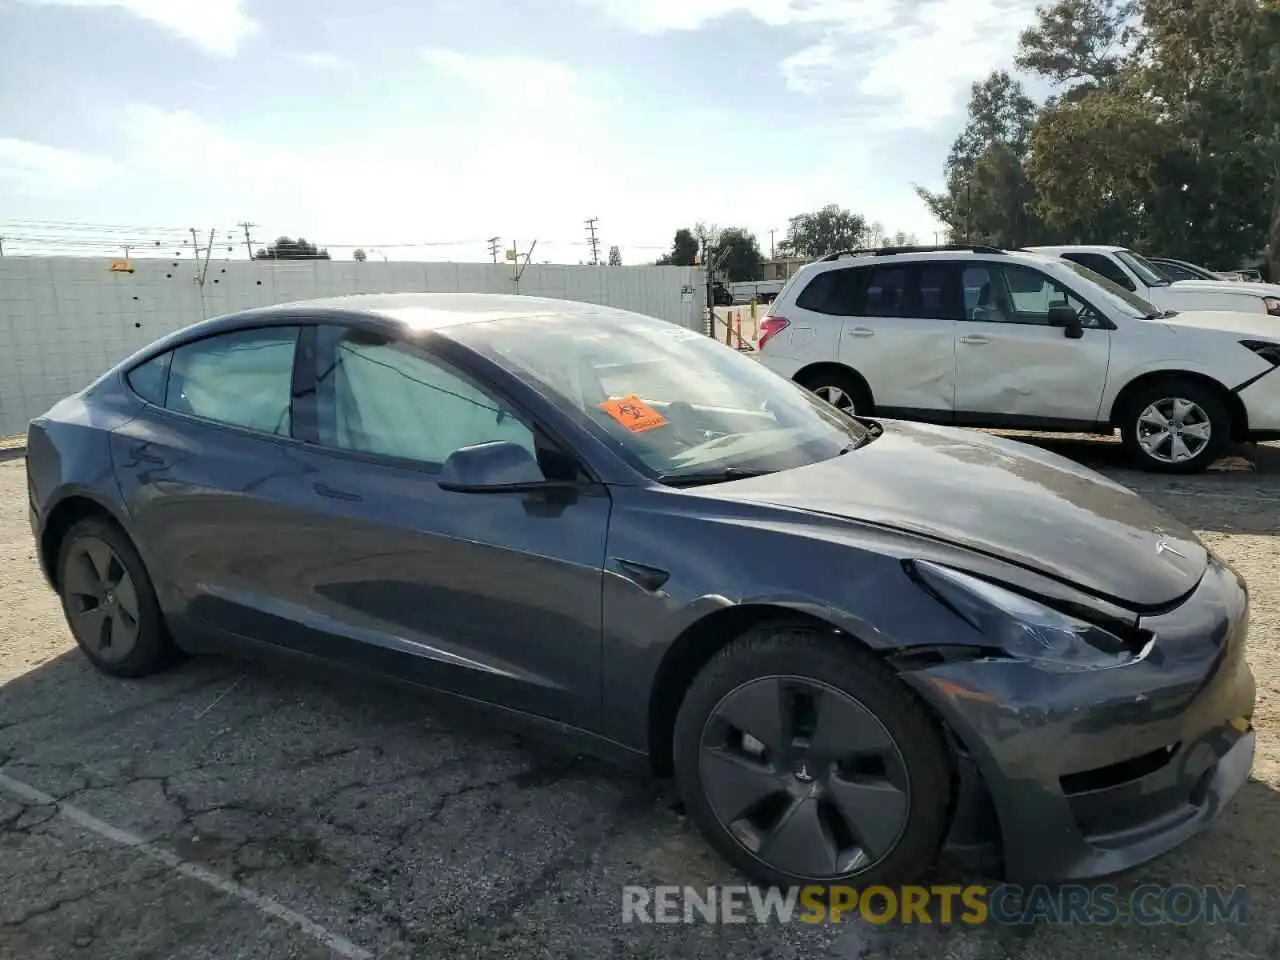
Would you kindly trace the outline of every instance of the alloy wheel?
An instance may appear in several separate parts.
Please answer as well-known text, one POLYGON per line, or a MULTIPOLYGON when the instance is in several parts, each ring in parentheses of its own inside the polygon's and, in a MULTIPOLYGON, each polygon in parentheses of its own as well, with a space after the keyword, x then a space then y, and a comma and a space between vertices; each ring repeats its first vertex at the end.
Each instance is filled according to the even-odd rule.
POLYGON ((699 773, 707 802, 718 821, 749 853, 778 871, 813 880, 828 880, 864 871, 893 852, 907 825, 911 799, 905 762, 888 728, 859 701, 835 687, 808 678, 772 676, 749 681, 726 694, 704 723, 700 744, 699 773))
POLYGON ((852 414, 856 412, 854 399, 848 392, 836 385, 819 386, 813 391, 816 395, 826 402, 847 414, 852 414))
POLYGON ((85 536, 69 548, 63 573, 63 592, 71 626, 78 639, 100 660, 110 663, 119 662, 128 656, 137 645, 139 634, 139 601, 132 577, 114 549, 103 540, 85 536))
POLYGON ((1200 405, 1184 398, 1165 398, 1148 405, 1137 418, 1137 440, 1144 453, 1153 459, 1163 463, 1178 464, 1193 460, 1205 450, 1212 438, 1212 425, 1210 417, 1200 405))

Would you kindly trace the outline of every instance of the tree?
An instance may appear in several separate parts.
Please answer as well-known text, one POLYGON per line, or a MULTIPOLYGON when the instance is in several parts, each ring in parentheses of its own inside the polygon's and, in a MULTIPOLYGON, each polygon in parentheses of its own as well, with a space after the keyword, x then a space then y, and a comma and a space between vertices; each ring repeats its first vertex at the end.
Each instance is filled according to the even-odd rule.
POLYGON ((608 255, 608 266, 622 266, 622 259, 619 247, 616 245, 609 246, 608 255))
POLYGON ((800 256, 814 259, 840 250, 857 249, 869 240, 871 229, 865 217, 832 203, 815 212, 800 214, 790 218, 786 236, 779 247, 784 256, 800 256))
POLYGON ((1006 71, 994 71, 984 80, 972 83, 967 124, 953 143, 944 167, 946 189, 936 193, 916 185, 916 192, 936 219, 947 225, 951 242, 981 242, 1017 248, 1043 240, 1044 228, 1037 211, 1035 192, 1023 168, 1037 116, 1037 107, 1019 82, 1006 71))
POLYGON ((353 259, 359 262, 365 262, 367 259, 367 254, 365 250, 361 248, 357 248, 353 254, 353 259))
POLYGON ((331 259, 327 250, 322 250, 300 237, 296 241, 286 236, 282 236, 264 249, 259 249, 253 259, 295 260, 306 259, 331 259))
POLYGON ((712 259, 718 270, 729 282, 762 280, 764 259, 755 236, 743 228, 732 227, 719 230, 709 248, 712 259))
POLYGON ((661 256, 656 263, 660 265, 691 266, 695 265, 699 249, 699 243, 689 228, 681 228, 675 232, 671 253, 661 256))
POLYGON ((1136 0, 1060 0, 1056 3, 1038 8, 1036 24, 1021 33, 1015 64, 1019 69, 1037 74, 1063 90, 1063 99, 1074 99, 1091 91, 1111 86, 1120 75, 1124 63, 1125 47, 1136 36, 1133 21, 1137 5, 1136 0))

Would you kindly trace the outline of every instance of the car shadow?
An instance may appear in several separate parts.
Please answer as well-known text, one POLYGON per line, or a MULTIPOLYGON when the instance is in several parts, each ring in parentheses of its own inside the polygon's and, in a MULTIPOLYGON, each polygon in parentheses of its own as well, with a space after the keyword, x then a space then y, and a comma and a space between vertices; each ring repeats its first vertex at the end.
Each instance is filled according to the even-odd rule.
MULTIPOLYGON (((214 873, 288 903, 303 895, 319 918, 360 917, 351 934, 360 944, 392 947, 409 927, 422 931, 414 947, 456 948, 454 934, 520 943, 541 914, 588 955, 645 956, 664 953, 664 927, 621 926, 617 912, 622 884, 694 886, 741 882, 680 817, 670 785, 574 754, 554 742, 514 731, 485 712, 392 684, 292 662, 197 658, 147 680, 123 681, 101 676, 73 649, 0 686, 0 773, 214 873)), ((1248 886, 1249 926, 1130 928, 1105 956, 1143 955, 1152 942, 1180 955, 1215 950, 1224 937, 1258 957, 1280 926, 1280 864, 1273 855, 1280 819, 1276 790, 1251 780, 1211 830, 1176 851, 1112 881, 1122 900, 1140 884, 1248 886)), ((102 902, 114 918, 93 928, 100 944, 110 942, 110 924, 150 926, 167 956, 204 921, 199 911, 174 921, 168 942, 164 916, 144 910, 145 892, 119 880, 120 895, 94 881, 84 844, 41 842, 53 813, 16 809, 0 781, 0 844, 22 863, 38 855, 40 896, 51 902, 102 902)), ((846 937, 929 950, 949 936, 971 934, 995 941, 982 953, 1030 936, 1063 938, 1084 950, 1089 932, 1048 927, 966 929, 865 923, 846 937)), ((683 936, 758 950, 765 942, 794 946, 822 933, 805 926, 703 925, 682 930, 683 936)), ((932 882, 998 884, 991 878, 938 875, 932 882)), ((45 949, 62 928, 53 925, 40 934, 45 949)), ((0 882, 23 883, 23 870, 9 870, 0 882)))

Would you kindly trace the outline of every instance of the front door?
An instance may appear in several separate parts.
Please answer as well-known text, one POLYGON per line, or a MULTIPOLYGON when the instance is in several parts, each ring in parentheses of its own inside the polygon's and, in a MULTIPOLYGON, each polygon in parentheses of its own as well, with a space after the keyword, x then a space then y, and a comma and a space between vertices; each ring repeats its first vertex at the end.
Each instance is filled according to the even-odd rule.
POLYGON ((495 440, 516 440, 547 462, 549 440, 491 390, 421 348, 339 325, 318 328, 315 441, 305 454, 307 466, 303 493, 324 540, 297 573, 314 629, 307 641, 323 656, 578 726, 595 726, 599 709, 602 577, 611 498, 602 486, 588 484, 572 495, 450 492, 436 485, 442 462, 458 447, 495 440))
POLYGON ((970 293, 966 320, 960 324, 956 342, 956 401, 958 421, 1004 422, 1022 419, 1092 423, 1097 419, 1108 372, 1111 334, 1094 311, 1041 271, 1021 265, 986 262, 970 264, 964 271, 964 288, 970 293), (1048 326, 1049 305, 1066 302, 1080 313, 1085 330, 1082 339, 1067 339, 1062 328, 1048 326))

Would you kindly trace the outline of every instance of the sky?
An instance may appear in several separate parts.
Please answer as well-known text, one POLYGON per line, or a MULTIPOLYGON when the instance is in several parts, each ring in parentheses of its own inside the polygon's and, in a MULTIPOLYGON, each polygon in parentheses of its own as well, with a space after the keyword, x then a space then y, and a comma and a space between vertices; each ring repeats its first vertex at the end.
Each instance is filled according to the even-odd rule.
POLYGON ((1018 34, 1034 17, 1035 0, 424 0, 0 0, 0 234, 6 254, 77 249, 108 254, 117 243, 170 256, 214 231, 215 255, 245 255, 244 221, 255 246, 284 233, 318 242, 340 259, 362 246, 372 258, 486 260, 492 235, 540 261, 577 263, 589 257, 587 219, 595 218, 601 253, 616 243, 626 263, 650 262, 668 247, 675 229, 699 222, 748 228, 766 253, 784 237, 789 217, 833 202, 930 243, 939 227, 917 198, 912 183, 940 187, 945 153, 962 126, 971 81, 1011 63, 1018 34))

